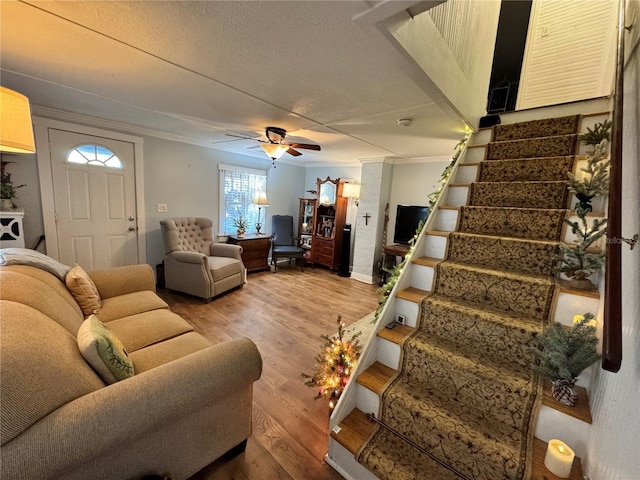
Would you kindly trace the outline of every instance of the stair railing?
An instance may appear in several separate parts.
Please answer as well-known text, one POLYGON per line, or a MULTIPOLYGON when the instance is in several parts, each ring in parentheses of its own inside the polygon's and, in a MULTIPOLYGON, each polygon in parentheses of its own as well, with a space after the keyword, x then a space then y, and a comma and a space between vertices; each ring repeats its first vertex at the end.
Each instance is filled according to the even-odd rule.
POLYGON ((622 185, 622 141, 623 119, 624 59, 625 5, 625 0, 619 0, 617 49, 614 98, 613 103, 613 120, 611 140, 610 178, 608 210, 605 277, 605 296, 603 334, 602 369, 615 373, 620 369, 622 357, 622 313, 621 309, 622 297, 621 250, 622 246, 619 240, 622 236, 621 225, 622 185))

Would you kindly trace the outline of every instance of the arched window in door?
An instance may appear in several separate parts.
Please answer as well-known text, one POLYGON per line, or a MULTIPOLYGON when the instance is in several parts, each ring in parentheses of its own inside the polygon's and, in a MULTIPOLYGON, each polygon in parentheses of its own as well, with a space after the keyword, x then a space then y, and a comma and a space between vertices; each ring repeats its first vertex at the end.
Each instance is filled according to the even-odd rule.
POLYGON ((100 166, 123 170, 125 165, 123 163, 116 154, 107 148, 96 144, 83 144, 85 145, 80 145, 71 150, 67 156, 67 163, 87 165, 100 166))

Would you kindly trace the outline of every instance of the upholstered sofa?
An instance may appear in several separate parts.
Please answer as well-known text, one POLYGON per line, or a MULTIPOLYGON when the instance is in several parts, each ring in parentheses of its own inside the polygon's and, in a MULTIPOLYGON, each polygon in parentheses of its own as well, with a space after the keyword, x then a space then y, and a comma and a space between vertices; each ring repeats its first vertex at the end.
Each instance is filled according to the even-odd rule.
POLYGON ((164 263, 165 286, 169 289, 200 297, 207 303, 214 297, 234 288, 243 286, 246 281, 246 269, 241 258, 242 246, 236 245, 214 242, 211 219, 199 217, 182 217, 160 221, 162 236, 166 255, 164 263))
POLYGON ((252 430, 252 384, 261 376, 262 360, 256 346, 249 339, 237 339, 214 345, 193 330, 189 323, 169 310, 168 305, 156 294, 152 270, 147 264, 88 273, 101 298, 102 305, 97 315, 124 345, 136 371, 132 377, 107 385, 80 353, 76 337, 85 317, 63 281, 51 273, 31 266, 13 265, 0 267, 1 385, 0 476, 3 480, 24 479, 43 479, 114 480, 137 479, 150 474, 168 475, 174 480, 187 478, 227 452, 241 451, 252 430))

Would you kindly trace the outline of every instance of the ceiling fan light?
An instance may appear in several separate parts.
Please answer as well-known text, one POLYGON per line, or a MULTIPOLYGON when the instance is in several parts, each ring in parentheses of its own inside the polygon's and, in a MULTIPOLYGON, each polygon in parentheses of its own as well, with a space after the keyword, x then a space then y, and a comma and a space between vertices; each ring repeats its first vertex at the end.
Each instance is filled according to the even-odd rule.
POLYGON ((274 160, 281 158, 288 149, 289 147, 286 145, 268 143, 266 144, 262 144, 261 147, 270 158, 274 160))

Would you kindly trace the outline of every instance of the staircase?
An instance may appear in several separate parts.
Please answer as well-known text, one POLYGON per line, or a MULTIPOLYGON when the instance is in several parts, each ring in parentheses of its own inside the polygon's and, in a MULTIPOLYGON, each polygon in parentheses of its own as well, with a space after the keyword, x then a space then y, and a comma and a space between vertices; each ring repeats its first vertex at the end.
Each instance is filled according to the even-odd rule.
MULTIPOLYGON (((502 125, 518 124, 507 129, 502 126, 481 130, 472 137, 439 201, 417 241, 411 257, 382 312, 358 366, 331 419, 331 434, 327 462, 346 478, 362 480, 381 478, 501 478, 494 475, 506 462, 503 452, 512 448, 512 441, 524 427, 502 415, 515 401, 507 394, 471 420, 470 409, 483 408, 473 396, 465 397, 466 385, 476 390, 486 389, 482 376, 501 379, 504 391, 512 389, 527 402, 530 394, 534 423, 534 442, 527 442, 513 455, 526 454, 532 459, 532 470, 507 469, 504 478, 556 479, 543 465, 548 440, 559 437, 573 448, 578 457, 585 454, 591 419, 588 402, 591 368, 579 377, 579 405, 567 408, 552 399, 549 382, 526 391, 530 359, 528 351, 531 340, 550 320, 570 325, 575 313, 599 312, 599 292, 574 291, 553 280, 551 255, 557 250, 558 240, 572 241, 561 220, 573 215, 566 207, 575 205, 575 198, 567 198, 566 171, 580 169, 581 156, 577 134, 607 117, 606 103, 586 102, 543 111, 516 112, 502 117, 502 125), (378 426, 366 416, 371 413, 376 417, 408 424, 426 421, 430 425, 415 440, 448 466, 444 469, 420 452, 378 426), (499 348, 484 348, 487 328, 504 340, 499 348), (389 329, 383 327, 400 315, 406 318, 405 324, 389 329), (462 443, 468 444, 467 452, 483 451, 456 456, 453 452, 462 443), (567 118, 550 126, 545 118, 567 118), (381 395, 391 399, 381 412, 381 395), (401 371, 414 371, 414 379, 397 373, 401 371), (486 442, 480 449, 475 443, 479 437, 486 442), (449 466, 463 475, 451 473, 449 466)), ((581 464, 577 457, 570 478, 582 479, 581 464)), ((410 426, 402 434, 412 438, 410 426)), ((515 419, 520 412, 510 412, 515 419)))

